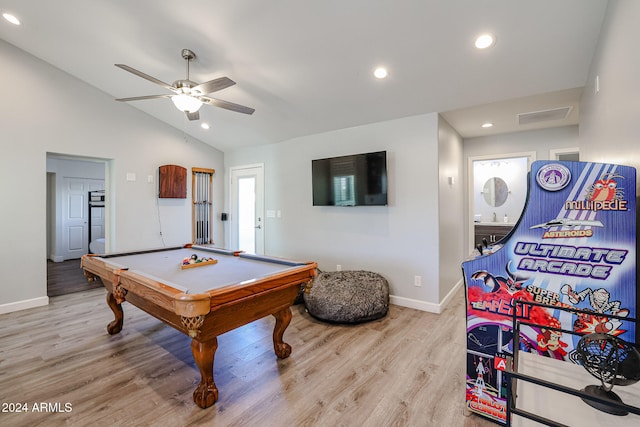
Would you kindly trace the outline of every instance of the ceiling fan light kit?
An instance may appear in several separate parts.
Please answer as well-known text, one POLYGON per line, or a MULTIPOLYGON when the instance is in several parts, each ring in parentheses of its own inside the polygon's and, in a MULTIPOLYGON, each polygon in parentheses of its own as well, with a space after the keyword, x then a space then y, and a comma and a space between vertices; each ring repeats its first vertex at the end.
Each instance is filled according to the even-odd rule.
POLYGON ((198 99, 194 97, 184 94, 180 94, 178 95, 173 95, 171 98, 174 104, 180 111, 193 113, 199 110, 203 103, 198 99))
POLYGON ((177 109, 184 112, 189 120, 196 120, 200 119, 198 111, 203 104, 213 105, 228 110, 245 114, 252 114, 255 110, 252 108, 213 98, 205 95, 222 90, 235 84, 234 81, 226 77, 221 77, 199 84, 189 79, 189 62, 196 58, 196 54, 192 51, 188 49, 182 49, 181 56, 186 60, 186 78, 183 80, 177 80, 171 85, 124 64, 115 64, 117 67, 150 81, 174 93, 173 95, 168 94, 162 95, 153 95, 123 98, 116 99, 116 101, 124 102, 150 99, 167 98, 171 98, 177 109))

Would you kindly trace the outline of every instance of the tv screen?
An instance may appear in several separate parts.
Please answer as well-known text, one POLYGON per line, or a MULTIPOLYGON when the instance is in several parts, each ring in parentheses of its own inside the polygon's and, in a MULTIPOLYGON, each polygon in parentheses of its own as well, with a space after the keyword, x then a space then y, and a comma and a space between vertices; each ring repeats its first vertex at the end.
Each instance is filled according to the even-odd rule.
POLYGON ((386 151, 359 154, 322 159, 312 160, 313 206, 359 206, 363 205, 374 206, 387 205, 387 182, 386 151))

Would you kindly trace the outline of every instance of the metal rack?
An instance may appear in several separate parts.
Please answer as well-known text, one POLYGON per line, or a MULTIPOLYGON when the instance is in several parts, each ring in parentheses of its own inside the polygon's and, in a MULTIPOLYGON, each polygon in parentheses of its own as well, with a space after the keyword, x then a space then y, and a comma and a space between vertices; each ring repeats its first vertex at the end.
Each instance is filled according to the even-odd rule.
POLYGON ((88 238, 88 243, 87 247, 88 253, 92 253, 90 248, 92 240, 92 208, 105 208, 105 190, 95 190, 88 192, 88 230, 87 234, 88 238))
MULTIPOLYGON (((634 414, 640 415, 640 408, 622 403, 601 399, 579 390, 533 376, 524 374, 518 372, 519 353, 520 329, 522 325, 537 327, 542 327, 549 330, 580 336, 585 335, 574 331, 531 322, 517 317, 518 305, 523 309, 525 305, 530 307, 534 306, 569 312, 576 314, 597 315, 604 315, 590 311, 561 306, 544 304, 531 301, 514 300, 514 306, 512 318, 513 332, 513 356, 507 358, 506 368, 504 372, 507 380, 507 426, 511 426, 511 419, 514 414, 552 427, 567 427, 566 425, 521 409, 517 407, 517 379, 567 394, 590 400, 624 410, 634 414)), ((624 317, 606 314, 606 317, 635 323, 637 326, 638 318, 624 317)))
POLYGON ((211 169, 199 168, 192 168, 192 197, 193 201, 192 216, 192 241, 196 244, 213 244, 212 233, 213 216, 212 199, 213 193, 212 178, 215 170, 211 169))

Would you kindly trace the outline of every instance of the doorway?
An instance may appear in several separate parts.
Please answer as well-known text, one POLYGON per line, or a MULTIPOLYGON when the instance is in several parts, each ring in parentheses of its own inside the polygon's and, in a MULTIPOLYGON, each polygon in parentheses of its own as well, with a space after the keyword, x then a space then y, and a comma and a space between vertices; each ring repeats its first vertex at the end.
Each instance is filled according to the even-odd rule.
MULTIPOLYGON (((103 194, 108 185, 108 160, 87 158, 47 152, 47 208, 46 212, 47 238, 47 296, 61 295, 91 288, 84 277, 80 268, 80 257, 89 252, 90 240, 100 239, 104 242, 109 235, 109 212, 107 208, 109 197, 105 198, 104 209, 93 209, 90 205, 90 194, 98 190, 103 194)), ((100 286, 99 282, 94 285, 100 286)))
POLYGON ((536 151, 495 155, 468 157, 468 204, 469 208, 468 229, 468 251, 473 251, 477 237, 476 230, 481 234, 478 228, 485 225, 494 226, 491 230, 498 231, 491 234, 497 236, 493 239, 487 239, 491 243, 497 242, 504 235, 516 224, 520 217, 526 203, 527 189, 527 174, 536 158, 536 151))
POLYGON ((242 250, 248 253, 259 254, 264 254, 264 164, 257 164, 230 168, 230 244, 232 249, 242 250))
POLYGON ((580 161, 579 151, 579 147, 572 147, 574 148, 554 149, 550 150, 550 154, 549 158, 553 160, 570 161, 580 161))

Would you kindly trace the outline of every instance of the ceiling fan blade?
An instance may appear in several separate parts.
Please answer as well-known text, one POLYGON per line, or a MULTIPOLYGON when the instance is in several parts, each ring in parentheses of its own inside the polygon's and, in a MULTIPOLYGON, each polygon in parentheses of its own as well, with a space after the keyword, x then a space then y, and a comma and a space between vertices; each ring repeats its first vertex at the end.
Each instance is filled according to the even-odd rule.
POLYGON ((218 107, 236 112, 252 115, 254 113, 255 109, 226 101, 221 100, 204 96, 197 97, 204 103, 209 105, 213 105, 218 107))
POLYGON ((192 112, 185 111, 185 113, 187 117, 190 121, 197 120, 199 120, 199 112, 197 111, 190 113, 192 112))
POLYGON ((203 95, 215 92, 226 88, 231 86, 235 84, 234 81, 226 77, 221 77, 216 79, 208 81, 191 88, 191 93, 196 92, 203 95))
POLYGON ((115 66, 145 79, 163 87, 169 90, 177 93, 178 90, 174 87, 158 79, 148 75, 131 67, 124 64, 115 64, 115 66))
POLYGON ((148 99, 169 98, 175 95, 167 94, 165 95, 153 95, 143 96, 133 97, 114 99, 117 101, 126 102, 131 101, 144 100, 148 99))

